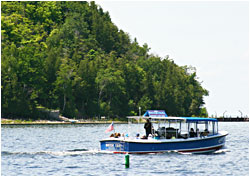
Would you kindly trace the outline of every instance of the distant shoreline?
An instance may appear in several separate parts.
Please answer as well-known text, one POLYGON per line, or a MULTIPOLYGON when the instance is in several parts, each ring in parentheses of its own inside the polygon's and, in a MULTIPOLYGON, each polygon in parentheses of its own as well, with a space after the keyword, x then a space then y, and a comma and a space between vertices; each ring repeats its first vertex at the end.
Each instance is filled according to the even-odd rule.
MULTIPOLYGON (((76 123, 66 122, 45 122, 41 123, 37 122, 32 122, 34 123, 1 123, 1 125, 62 125, 71 124, 69 125, 75 124, 79 124, 77 125, 84 124, 110 124, 110 122, 80 122, 76 123)), ((127 122, 118 122, 114 121, 114 123, 119 124, 127 124, 127 122)))
MULTIPOLYGON (((127 121, 123 121, 101 120, 83 120, 85 121, 73 120, 72 118, 72 121, 59 121, 43 120, 29 121, 21 120, 17 120, 7 119, 1 118, 1 125, 55 125, 78 124, 78 125, 83 124, 109 124, 112 122, 118 124, 125 124, 129 123, 127 121)), ((249 120, 248 119, 244 119, 232 118, 233 119, 223 118, 225 119, 218 118, 218 121, 221 122, 249 122, 249 120)))
MULTIPOLYGON (((42 120, 34 120, 36 121, 31 120, 25 121, 27 120, 16 120, 1 118, 1 125, 55 125, 72 124, 108 124, 112 123, 112 120, 87 120, 81 121, 72 119, 71 121, 60 121, 42 120)), ((113 123, 125 124, 129 123, 126 121, 113 121, 113 123)))

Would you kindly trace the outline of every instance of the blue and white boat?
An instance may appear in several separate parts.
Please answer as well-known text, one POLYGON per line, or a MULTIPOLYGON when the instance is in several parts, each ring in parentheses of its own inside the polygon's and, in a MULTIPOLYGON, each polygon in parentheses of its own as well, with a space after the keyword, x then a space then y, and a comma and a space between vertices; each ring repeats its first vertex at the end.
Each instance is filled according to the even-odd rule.
POLYGON ((106 151, 110 151, 114 153, 160 153, 167 152, 194 153, 207 153, 215 151, 221 148, 225 145, 226 137, 229 133, 225 131, 219 131, 218 127, 218 123, 217 119, 213 118, 187 117, 168 117, 165 111, 160 110, 149 110, 142 116, 136 116, 128 117, 129 122, 129 126, 131 126, 131 120, 136 119, 139 127, 143 130, 143 124, 140 123, 141 120, 151 119, 152 127, 152 135, 151 133, 147 139, 145 136, 139 136, 136 129, 131 135, 122 133, 116 133, 116 135, 102 140, 100 142, 101 146, 101 150, 106 151))

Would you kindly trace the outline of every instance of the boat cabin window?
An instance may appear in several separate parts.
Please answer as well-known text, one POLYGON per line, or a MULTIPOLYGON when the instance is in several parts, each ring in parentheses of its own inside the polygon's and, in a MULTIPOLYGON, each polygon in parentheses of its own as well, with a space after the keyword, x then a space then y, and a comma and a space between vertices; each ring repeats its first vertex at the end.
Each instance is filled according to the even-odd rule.
POLYGON ((195 132, 196 132, 197 136, 204 136, 213 135, 218 133, 218 124, 217 122, 207 121, 201 121, 197 122, 190 122, 188 123, 188 127, 189 133, 192 128, 195 132))

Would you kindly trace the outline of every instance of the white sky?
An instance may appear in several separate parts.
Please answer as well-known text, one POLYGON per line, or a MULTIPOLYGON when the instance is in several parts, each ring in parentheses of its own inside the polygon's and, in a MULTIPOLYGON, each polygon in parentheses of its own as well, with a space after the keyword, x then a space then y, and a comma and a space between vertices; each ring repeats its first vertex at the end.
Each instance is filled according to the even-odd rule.
POLYGON ((204 1, 144 1, 97 1, 96 3, 102 7, 104 11, 108 11, 114 24, 124 31, 128 33, 133 40, 136 37, 140 45, 147 43, 151 49, 150 52, 161 57, 168 55, 180 66, 189 65, 196 67, 199 81, 203 81, 202 86, 209 91, 209 96, 205 97, 206 107, 210 115, 222 116, 225 111, 225 116, 241 116, 240 110, 244 116, 249 114, 249 18, 249 5, 248 1, 204 1))

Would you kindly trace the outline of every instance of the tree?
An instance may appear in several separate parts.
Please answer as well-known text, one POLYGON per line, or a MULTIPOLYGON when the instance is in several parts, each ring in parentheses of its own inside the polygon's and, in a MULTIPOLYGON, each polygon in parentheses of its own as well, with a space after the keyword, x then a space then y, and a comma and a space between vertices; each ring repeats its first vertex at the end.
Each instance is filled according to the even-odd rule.
POLYGON ((1 2, 1 50, 1 66, 2 116, 14 118, 19 117, 36 119, 40 117, 38 107, 44 107, 48 109, 59 109, 61 114, 68 117, 85 118, 91 118, 102 115, 113 117, 124 117, 128 115, 136 115, 139 105, 143 110, 150 109, 165 109, 169 116, 203 116, 208 115, 204 106, 204 96, 208 96, 208 91, 202 87, 198 80, 195 68, 185 66, 181 67, 174 63, 168 56, 164 58, 149 54, 150 49, 147 44, 140 46, 136 38, 131 41, 129 34, 118 28, 112 21, 110 15, 94 2, 47 1, 23 2, 6 2, 1 2))

